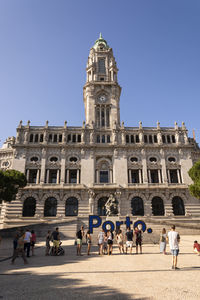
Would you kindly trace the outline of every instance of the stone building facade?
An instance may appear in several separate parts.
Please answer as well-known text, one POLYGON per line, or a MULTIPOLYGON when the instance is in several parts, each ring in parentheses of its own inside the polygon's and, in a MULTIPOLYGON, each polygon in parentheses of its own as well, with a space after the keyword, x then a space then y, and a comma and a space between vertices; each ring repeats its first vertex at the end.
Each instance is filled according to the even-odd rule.
POLYGON ((44 126, 31 126, 30 121, 25 125, 20 122, 17 131, 16 137, 8 138, 0 151, 0 169, 15 169, 25 173, 29 184, 18 193, 16 201, 8 204, 1 202, 1 222, 9 226, 14 220, 23 223, 26 219, 32 222, 66 219, 70 216, 86 217, 90 214, 105 215, 105 204, 111 193, 118 202, 119 215, 124 216, 128 215, 152 217, 156 216, 165 217, 187 216, 194 217, 200 216, 200 202, 189 194, 188 187, 191 182, 188 171, 196 161, 200 159, 200 150, 195 140, 189 137, 184 123, 179 127, 177 123, 172 127, 161 127, 158 121, 156 127, 143 127, 141 121, 138 127, 125 127, 124 122, 120 122, 120 98, 121 88, 118 83, 117 75, 118 71, 113 52, 101 35, 90 51, 86 67, 87 79, 83 89, 83 94, 85 110, 85 120, 82 127, 69 127, 66 121, 63 126, 49 126, 48 120, 44 126))

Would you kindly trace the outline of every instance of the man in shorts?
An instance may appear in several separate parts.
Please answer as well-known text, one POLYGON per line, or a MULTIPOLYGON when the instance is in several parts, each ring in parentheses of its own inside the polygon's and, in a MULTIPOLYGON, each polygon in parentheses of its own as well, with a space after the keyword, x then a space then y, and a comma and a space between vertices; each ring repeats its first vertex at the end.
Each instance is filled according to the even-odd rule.
POLYGON ((78 230, 76 234, 77 240, 77 256, 81 256, 82 241, 82 239, 84 235, 84 228, 82 225, 81 228, 79 231, 78 230))
POLYGON ((127 249, 130 248, 130 254, 132 253, 133 241, 133 231, 130 230, 130 227, 127 228, 126 237, 126 255, 127 253, 127 249))
POLYGON ((53 246, 55 250, 55 255, 57 255, 59 246, 60 244, 60 237, 59 228, 57 227, 55 231, 52 233, 53 245, 53 246))
POLYGON ((171 252, 172 256, 172 269, 177 270, 175 269, 180 269, 177 266, 177 259, 179 252, 179 246, 180 238, 179 233, 175 231, 175 225, 172 225, 171 230, 172 231, 168 232, 168 239, 171 252))

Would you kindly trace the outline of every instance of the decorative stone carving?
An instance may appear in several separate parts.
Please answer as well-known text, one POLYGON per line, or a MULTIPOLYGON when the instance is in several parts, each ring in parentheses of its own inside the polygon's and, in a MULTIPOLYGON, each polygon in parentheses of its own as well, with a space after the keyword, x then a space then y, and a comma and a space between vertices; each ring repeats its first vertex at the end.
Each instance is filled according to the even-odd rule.
POLYGON ((106 211, 106 215, 109 216, 117 215, 118 213, 118 203, 115 198, 111 193, 105 205, 106 211))
POLYGON ((94 130, 91 130, 90 135, 90 143, 93 144, 94 142, 94 130))
POLYGON ((88 192, 89 196, 89 211, 90 215, 94 215, 94 200, 95 194, 90 188, 88 192))

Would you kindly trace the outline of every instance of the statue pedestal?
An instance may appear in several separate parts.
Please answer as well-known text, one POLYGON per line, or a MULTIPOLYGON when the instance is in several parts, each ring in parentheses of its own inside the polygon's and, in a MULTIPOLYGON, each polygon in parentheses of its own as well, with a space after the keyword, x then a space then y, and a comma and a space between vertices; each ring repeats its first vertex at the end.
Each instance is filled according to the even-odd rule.
POLYGON ((113 215, 111 216, 106 216, 106 221, 112 221, 115 225, 115 222, 120 220, 120 217, 117 215, 113 215))

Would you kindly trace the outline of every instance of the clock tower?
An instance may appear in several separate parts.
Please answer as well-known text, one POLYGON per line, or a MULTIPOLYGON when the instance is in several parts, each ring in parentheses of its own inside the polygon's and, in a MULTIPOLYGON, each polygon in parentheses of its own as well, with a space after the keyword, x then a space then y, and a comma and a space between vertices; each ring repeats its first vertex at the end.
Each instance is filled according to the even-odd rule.
POLYGON ((86 71, 87 73, 87 80, 84 86, 83 91, 85 110, 86 125, 90 127, 94 127, 101 130, 115 127, 120 125, 120 112, 119 105, 121 89, 117 81, 117 73, 118 71, 112 49, 108 46, 107 42, 103 39, 101 33, 99 38, 91 49, 89 54, 86 71))

